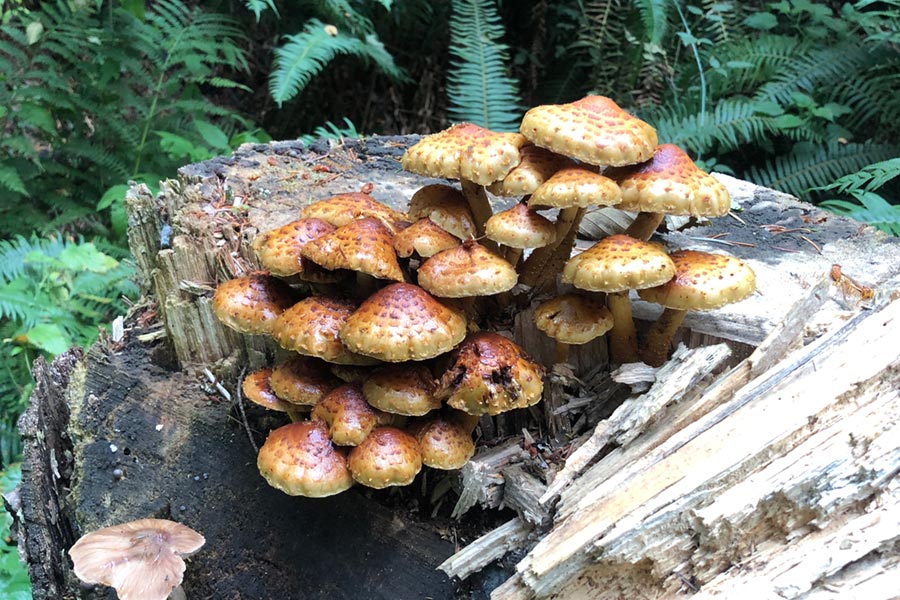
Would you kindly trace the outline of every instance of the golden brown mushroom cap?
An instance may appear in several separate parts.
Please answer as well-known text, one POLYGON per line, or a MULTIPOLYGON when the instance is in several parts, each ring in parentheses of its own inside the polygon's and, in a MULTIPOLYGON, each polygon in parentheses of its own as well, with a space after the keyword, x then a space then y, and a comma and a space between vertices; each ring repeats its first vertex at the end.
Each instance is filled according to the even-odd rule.
POLYGON ((518 276, 513 266, 507 261, 491 252, 473 240, 468 240, 461 245, 441 252, 428 259, 418 268, 418 284, 437 297, 455 298, 490 295, 510 290, 515 286, 518 276))
POLYGON ((470 123, 461 123, 435 134, 427 136, 411 147, 404 154, 400 162, 405 170, 426 176, 468 180, 480 185, 486 185, 504 178, 520 161, 519 149, 527 142, 522 135, 515 133, 497 133, 470 123))
POLYGON ((613 318, 606 306, 594 299, 572 294, 565 294, 546 301, 537 307, 534 314, 536 327, 560 343, 575 345, 587 343, 609 331, 613 325, 613 318))
POLYGON ((290 404, 280 399, 272 390, 270 381, 273 370, 270 368, 264 368, 253 372, 245 376, 242 383, 242 391, 245 397, 254 403, 264 407, 268 409, 280 412, 286 412, 291 408, 290 404))
POLYGON ((562 281, 584 290, 599 291, 610 293, 656 286, 666 282, 674 276, 675 268, 671 259, 661 247, 654 243, 635 239, 623 234, 617 234, 603 239, 584 252, 569 259, 563 270, 562 281))
POLYGON ((342 227, 357 219, 371 217, 378 219, 393 233, 403 226, 405 219, 404 215, 377 201, 367 194, 359 192, 351 192, 337 195, 311 204, 301 210, 301 217, 308 218, 317 218, 327 222, 336 227, 342 227))
POLYGON ((301 256, 329 270, 344 269, 368 274, 376 278, 403 281, 404 276, 397 260, 397 256, 393 246, 393 237, 389 229, 378 219, 371 217, 365 217, 351 222, 338 228, 333 232, 315 239, 305 244, 301 250, 301 256))
POLYGON ((326 423, 329 428, 329 435, 334 443, 341 446, 357 446, 377 425, 389 423, 390 418, 368 404, 358 384, 345 384, 336 388, 322 398, 315 406, 311 414, 311 419, 318 419, 326 423))
POLYGON ((223 324, 241 333, 248 334, 270 334, 277 318, 294 303, 293 293, 287 285, 272 277, 264 275, 251 275, 225 281, 218 286, 212 300, 212 308, 214 313, 223 324))
POLYGON ((260 472, 270 486, 292 496, 320 497, 331 496, 350 488, 353 484, 344 451, 336 449, 329 438, 326 425, 320 421, 302 421, 289 424, 271 431, 259 452, 257 464, 260 472))
POLYGON ((643 121, 626 113, 611 99, 601 96, 588 96, 580 100, 567 104, 538 106, 529 110, 523 118, 520 130, 534 144, 589 164, 619 166, 638 163, 650 159, 658 141, 655 129, 643 121))
POLYGON ((530 195, 554 173, 559 170, 573 164, 570 159, 535 145, 529 144, 520 149, 521 159, 519 165, 512 169, 503 180, 494 183, 487 187, 488 191, 497 196, 519 196, 530 195))
POLYGON ((560 208, 619 205, 622 198, 622 193, 619 187, 612 179, 580 167, 570 167, 559 170, 555 173, 537 189, 528 201, 529 207, 545 207, 560 208))
POLYGON ((137 521, 104 528, 84 535, 68 550, 73 562, 75 576, 85 583, 106 585, 115 588, 119 600, 165 600, 176 586, 181 585, 185 568, 183 556, 196 552, 205 542, 204 536, 181 524, 161 519, 142 519, 137 521))
POLYGON ((293 405, 313 406, 324 396, 337 387, 340 383, 330 372, 326 363, 310 357, 302 356, 295 356, 284 361, 272 370, 269 382, 271 389, 277 397, 293 405))
POLYGON ((409 257, 414 253, 423 258, 427 258, 442 251, 460 245, 460 240, 440 227, 428 218, 422 218, 396 235, 393 240, 394 248, 399 257, 409 257))
POLYGON ((487 414, 494 415, 517 408, 527 407, 540 401, 543 388, 542 381, 543 367, 532 361, 518 345, 498 334, 491 332, 483 331, 470 334, 451 355, 452 364, 440 379, 436 396, 442 400, 446 400, 448 405, 473 415, 487 414))
POLYGON ((670 255, 675 267, 675 275, 670 281, 655 287, 639 290, 638 293, 642 299, 678 310, 712 310, 728 304, 742 300, 752 294, 755 289, 755 275, 751 268, 742 261, 734 257, 691 250, 680 250, 670 255))
POLYGON ((506 246, 514 248, 539 248, 550 244, 556 239, 556 227, 554 223, 529 208, 524 204, 520 203, 512 208, 492 215, 485 224, 485 233, 488 238, 506 246))
POLYGON ((351 450, 348 460, 350 470, 354 480, 369 487, 380 489, 391 486, 401 486, 410 484, 421 469, 422 457, 415 438, 397 428, 391 427, 380 427, 375 429, 357 446, 351 450))
POLYGON ((441 304, 422 289, 411 284, 397 283, 387 286, 376 292, 361 304, 341 328, 340 335, 342 341, 351 351, 389 362, 401 362, 409 360, 425 360, 446 352, 462 340, 466 330, 466 322, 463 316, 441 304))
POLYGON ((258 235, 252 242, 252 246, 262 266, 276 276, 283 277, 297 275, 303 280, 324 283, 337 281, 343 274, 331 272, 322 268, 311 261, 302 258, 300 251, 307 242, 335 231, 335 227, 320 219, 309 218, 296 220, 283 226, 258 235))
POLYGON ((410 416, 420 416, 440 407, 440 401, 434 398, 435 381, 427 367, 419 364, 399 364, 384 367, 375 371, 364 381, 362 390, 367 400, 372 406, 388 413, 410 416))
POLYGON ((424 420, 413 427, 415 437, 418 442, 422 456, 423 464, 432 468, 447 470, 459 469, 471 458, 475 451, 475 445, 471 435, 464 425, 456 420, 440 416, 435 416, 424 420))
POLYGON ((412 196, 407 213, 411 219, 429 218, 440 227, 461 240, 470 239, 476 235, 476 225, 467 201, 460 190, 444 184, 431 184, 421 188, 412 196))

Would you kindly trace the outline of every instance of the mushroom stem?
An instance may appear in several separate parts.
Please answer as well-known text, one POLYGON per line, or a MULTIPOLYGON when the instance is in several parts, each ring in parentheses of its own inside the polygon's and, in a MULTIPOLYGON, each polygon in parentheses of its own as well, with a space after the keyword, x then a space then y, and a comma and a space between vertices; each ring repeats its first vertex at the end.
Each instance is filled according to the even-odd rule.
POLYGON ((687 311, 669 308, 665 308, 659 318, 649 329, 641 355, 643 362, 653 367, 660 367, 667 359, 670 346, 675 334, 683 321, 687 311))
POLYGON ((358 272, 356 274, 356 293, 359 298, 363 299, 367 298, 377 291, 378 287, 377 279, 371 275, 366 273, 358 272))
POLYGON ((461 185, 463 194, 467 201, 474 217, 476 228, 476 234, 480 239, 485 233, 484 227, 488 219, 492 216, 493 212, 485 191, 484 187, 475 183, 461 178, 461 185))
POLYGON ((607 299, 607 305, 613 317, 613 327, 608 333, 609 339, 611 363, 622 364, 641 361, 638 354, 636 332, 632 316, 630 300, 627 291, 609 293, 607 299))
POLYGON ((569 357, 570 345, 556 340, 555 345, 554 360, 554 364, 559 364, 568 362, 569 357))
POLYGON ((630 226, 626 229, 625 234, 639 240, 647 241, 657 229, 664 217, 664 213, 648 212, 640 212, 630 226))
POLYGON ((557 234, 554 244, 535 250, 523 264, 520 282, 538 289, 552 285, 555 281, 555 277, 562 269, 570 255, 580 223, 586 211, 584 207, 572 207, 561 210, 556 222, 557 234))
POLYGON ((295 423, 304 419, 304 415, 299 411, 295 409, 290 409, 286 411, 292 423, 295 423))
POLYGON ((187 597, 182 586, 179 585, 172 589, 169 595, 168 600, 187 600, 187 597))
POLYGON ((523 253, 523 248, 507 247, 505 258, 513 267, 516 267, 523 253))

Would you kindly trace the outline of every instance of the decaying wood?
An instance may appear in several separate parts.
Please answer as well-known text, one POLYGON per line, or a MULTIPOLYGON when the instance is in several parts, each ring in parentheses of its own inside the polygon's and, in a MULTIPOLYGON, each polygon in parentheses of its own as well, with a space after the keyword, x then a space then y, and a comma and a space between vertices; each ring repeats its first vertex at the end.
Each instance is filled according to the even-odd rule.
POLYGON ((520 439, 513 438, 493 448, 480 450, 461 470, 461 490, 459 499, 452 513, 453 518, 459 518, 471 508, 477 504, 487 508, 494 508, 499 507, 502 500, 504 479, 502 473, 503 469, 515 463, 523 460, 529 455, 522 449, 520 439))
POLYGON ((549 511, 540 503, 540 499, 546 491, 546 485, 533 475, 529 474, 521 465, 517 464, 502 469, 502 474, 504 481, 503 494, 500 508, 510 508, 516 511, 524 520, 539 527, 548 524, 550 518, 549 511))
POLYGON ((520 517, 516 517, 480 537, 442 563, 437 567, 449 576, 464 579, 515 549, 522 547, 527 541, 532 528, 530 524, 520 517))

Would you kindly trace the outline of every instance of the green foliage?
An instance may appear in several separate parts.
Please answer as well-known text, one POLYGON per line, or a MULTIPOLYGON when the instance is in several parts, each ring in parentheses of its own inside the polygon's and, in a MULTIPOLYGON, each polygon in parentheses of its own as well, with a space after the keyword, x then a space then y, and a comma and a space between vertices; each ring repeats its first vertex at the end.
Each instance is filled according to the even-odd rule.
POLYGON ((450 52, 457 60, 452 62, 447 77, 448 112, 452 119, 459 121, 468 121, 496 131, 517 131, 521 113, 517 82, 508 74, 507 67, 508 55, 507 46, 499 41, 504 36, 504 29, 493 2, 489 0, 454 0, 450 28, 451 35, 450 52))
POLYGON ((832 192, 850 196, 853 200, 832 199, 821 202, 821 206, 863 222, 896 236, 900 236, 900 205, 891 205, 884 197, 874 192, 894 179, 900 177, 900 157, 867 165, 858 171, 840 178, 832 184, 817 188, 818 190, 832 192))
POLYGON ((342 138, 358 138, 362 135, 358 132, 354 123, 345 117, 343 120, 345 126, 339 126, 329 121, 322 126, 317 127, 312 134, 301 135, 298 139, 307 144, 311 143, 318 139, 323 138, 333 140, 338 140, 342 138))
MULTIPOLYGON (((30 582, 25 565, 20 561, 16 546, 9 544, 12 518, 5 510, 0 510, 0 598, 7 600, 28 600, 32 598, 30 582)), ((21 481, 21 466, 17 464, 11 464, 4 470, 0 470, 0 493, 8 493, 21 481)))

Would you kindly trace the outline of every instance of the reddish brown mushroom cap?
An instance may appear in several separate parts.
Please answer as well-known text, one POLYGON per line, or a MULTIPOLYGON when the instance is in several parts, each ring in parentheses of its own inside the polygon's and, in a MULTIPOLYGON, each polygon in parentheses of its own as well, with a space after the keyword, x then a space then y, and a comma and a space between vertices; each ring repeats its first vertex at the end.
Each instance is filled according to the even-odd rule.
POLYGON ((246 398, 256 404, 264 407, 268 409, 280 412, 286 412, 291 409, 291 405, 278 397, 274 392, 271 386, 271 377, 273 370, 270 368, 264 368, 253 372, 244 377, 242 384, 242 392, 246 398))
POLYGON ((334 231, 335 227, 321 219, 308 218, 294 221, 283 226, 258 235, 253 241, 252 246, 262 266, 276 276, 285 277, 296 275, 304 280, 322 283, 337 281, 342 274, 328 271, 312 262, 301 257, 301 250, 306 243, 334 231))
POLYGON ((412 197, 409 204, 408 215, 411 219, 429 218, 440 227, 461 240, 469 239, 476 235, 476 225, 468 203, 461 191, 453 187, 442 184, 432 184, 420 188, 412 197))
POLYGON ((665 251, 658 244, 635 239, 625 235, 617 234, 603 239, 584 252, 570 259, 563 268, 562 281, 584 290, 607 292, 620 292, 632 289, 640 289, 660 285, 673 277, 675 272, 674 264, 665 251))
POLYGON ((531 194, 552 175, 557 171, 574 163, 567 158, 530 143, 520 150, 521 160, 519 164, 508 173, 504 179, 488 186, 488 191, 497 196, 522 196, 531 194))
POLYGON ((466 329, 466 322, 463 316, 440 303, 419 287, 410 284, 399 283, 386 286, 369 297, 347 320, 340 330, 341 340, 351 351, 389 362, 401 362, 409 360, 426 360, 448 351, 463 339, 466 329))
POLYGON ((556 237, 556 228, 554 223, 530 209, 524 204, 520 203, 510 209, 495 214, 486 222, 485 231, 488 238, 509 247, 522 249, 543 247, 553 243, 556 237))
POLYGON ((536 327, 560 343, 576 345, 587 343, 609 331, 613 325, 613 316, 606 307, 596 300, 573 294, 565 294, 542 303, 535 311, 534 316, 536 327))
POLYGON ((241 333, 248 334, 270 334, 277 318, 294 303, 293 293, 287 285, 272 277, 264 275, 252 275, 225 281, 218 286, 212 300, 212 308, 214 313, 223 324, 241 333))
POLYGON ((313 406, 324 396, 339 385, 340 381, 331 374, 326 363, 313 358, 302 356, 295 356, 284 361, 272 370, 269 382, 272 391, 279 398, 293 405, 313 406))
POLYGON ((746 263, 734 257, 691 250, 680 250, 670 255, 675 267, 675 274, 673 278, 662 285, 637 291, 641 298, 675 310, 712 310, 748 297, 755 289, 755 274, 746 263))
POLYGON ((393 237, 389 229, 377 218, 365 217, 340 227, 332 233, 320 237, 305 244, 301 251, 303 257, 327 269, 345 269, 368 274, 376 278, 403 281, 404 276, 397 259, 393 246, 393 237))
POLYGON ((387 424, 390 420, 389 416, 378 411, 368 404, 358 384, 344 384, 333 390, 322 398, 315 406, 312 411, 311 418, 321 420, 329 426, 329 435, 334 443, 341 446, 357 446, 378 424, 387 424))
POLYGON ((302 300, 283 313, 279 318, 274 328, 273 337, 282 348, 310 356, 321 358, 327 362, 354 365, 373 364, 377 362, 367 357, 355 354, 341 342, 339 331, 356 308, 356 304, 349 300, 321 295, 317 295, 302 300))
POLYGON ((540 186, 529 199, 528 205, 533 208, 540 207, 561 208, 617 205, 621 202, 622 193, 619 187, 612 179, 580 167, 569 167, 558 171, 540 186))
POLYGON ((452 470, 461 468, 472 456, 476 450, 471 434, 463 424, 456 420, 440 416, 436 416, 425 420, 413 427, 415 437, 419 444, 423 462, 428 467, 444 470, 452 470))
POLYGON ((101 584, 115 588, 119 600, 165 600, 176 586, 181 585, 186 566, 182 557, 196 552, 205 542, 204 536, 181 524, 161 519, 143 519, 137 521, 108 527, 86 534, 77 541, 68 552, 74 563, 74 573, 81 581, 91 584, 101 584))
POLYGON ((460 245, 460 240, 440 227, 428 218, 422 218, 396 235, 393 240, 394 248, 398 256, 405 258, 415 254, 423 258, 427 258, 442 251, 460 245))
POLYGON ((257 462, 259 470, 270 486, 292 496, 325 497, 339 493, 353 486, 353 480, 348 469, 345 451, 336 449, 329 438, 326 425, 319 421, 302 421, 283 426, 270 432, 259 452, 257 462))
POLYGON ((589 96, 569 104, 537 106, 529 110, 523 118, 520 129, 521 133, 537 145, 590 164, 620 166, 638 163, 649 159, 658 143, 655 129, 643 121, 628 114, 609 98, 598 96, 589 96))
POLYGON ((317 218, 327 222, 336 227, 341 227, 347 225, 355 220, 367 217, 375 218, 382 222, 392 233, 403 227, 405 220, 404 215, 377 201, 367 194, 359 192, 351 192, 334 196, 311 204, 302 209, 300 217, 309 218, 317 218))
POLYGON ((366 399, 372 406, 388 413, 410 416, 420 416, 440 407, 440 402, 434 397, 435 381, 430 372, 425 366, 416 364, 401 364, 387 366, 374 372, 364 381, 362 389, 366 399))
POLYGON ((456 298, 492 295, 510 290, 515 286, 518 276, 513 266, 507 261, 491 252, 473 240, 469 240, 458 246, 436 254, 424 262, 418 270, 418 282, 426 290, 438 297, 456 298))
POLYGON ((415 438, 395 427, 379 427, 372 431, 366 439, 351 451, 347 461, 353 477, 357 482, 372 488, 381 489, 391 486, 401 486, 410 484, 421 469, 422 459, 418 444, 415 438))

